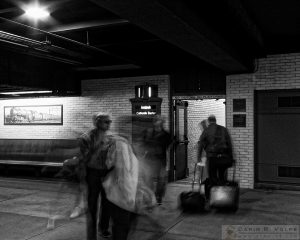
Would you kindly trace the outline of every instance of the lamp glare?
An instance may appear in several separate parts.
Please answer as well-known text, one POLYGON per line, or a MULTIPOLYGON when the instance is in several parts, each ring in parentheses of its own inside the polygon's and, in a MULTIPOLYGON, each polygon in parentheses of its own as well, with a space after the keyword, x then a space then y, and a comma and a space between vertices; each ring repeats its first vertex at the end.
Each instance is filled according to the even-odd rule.
POLYGON ((40 7, 36 6, 32 7, 29 7, 25 12, 26 16, 28 16, 30 18, 37 19, 35 20, 39 19, 43 19, 49 16, 50 15, 48 11, 40 7))

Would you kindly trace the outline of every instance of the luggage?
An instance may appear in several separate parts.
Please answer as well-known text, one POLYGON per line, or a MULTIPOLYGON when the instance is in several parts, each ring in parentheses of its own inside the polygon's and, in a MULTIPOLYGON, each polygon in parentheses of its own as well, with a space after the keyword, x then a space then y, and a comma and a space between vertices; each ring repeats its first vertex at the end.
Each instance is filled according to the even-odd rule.
POLYGON ((198 181, 199 185, 199 189, 198 191, 194 191, 194 186, 197 164, 195 164, 194 172, 194 176, 192 186, 192 191, 186 192, 182 192, 179 196, 179 205, 182 210, 186 212, 200 212, 204 211, 205 203, 205 197, 201 192, 200 194, 203 172, 203 167, 201 167, 201 177, 200 175, 198 181))
POLYGON ((238 210, 239 202, 239 186, 237 182, 235 180, 235 166, 234 164, 233 179, 233 180, 228 182, 224 185, 212 186, 210 190, 210 194, 209 205, 212 208, 214 208, 226 210, 236 211, 238 210))

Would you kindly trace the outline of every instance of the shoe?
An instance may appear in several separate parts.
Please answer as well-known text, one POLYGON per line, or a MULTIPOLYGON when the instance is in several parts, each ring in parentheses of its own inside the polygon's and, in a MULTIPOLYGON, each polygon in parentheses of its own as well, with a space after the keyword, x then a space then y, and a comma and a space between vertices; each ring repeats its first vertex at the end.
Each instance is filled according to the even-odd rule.
POLYGON ((111 234, 108 230, 103 230, 105 231, 101 231, 100 236, 104 238, 108 238, 112 235, 111 234))
POLYGON ((70 217, 71 219, 76 218, 85 213, 85 210, 81 207, 77 207, 79 206, 75 207, 70 215, 70 217))
POLYGON ((55 227, 55 219, 54 218, 50 218, 48 219, 47 228, 46 226, 47 230, 53 230, 55 227))
POLYGON ((158 197, 157 200, 157 205, 162 205, 162 198, 158 197))

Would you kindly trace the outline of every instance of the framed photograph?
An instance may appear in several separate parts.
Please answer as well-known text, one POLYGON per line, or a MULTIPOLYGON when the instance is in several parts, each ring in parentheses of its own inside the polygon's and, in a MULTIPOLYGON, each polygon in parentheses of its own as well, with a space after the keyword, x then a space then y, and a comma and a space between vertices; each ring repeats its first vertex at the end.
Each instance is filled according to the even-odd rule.
POLYGON ((63 105, 37 105, 35 106, 4 106, 4 125, 63 125, 63 105))

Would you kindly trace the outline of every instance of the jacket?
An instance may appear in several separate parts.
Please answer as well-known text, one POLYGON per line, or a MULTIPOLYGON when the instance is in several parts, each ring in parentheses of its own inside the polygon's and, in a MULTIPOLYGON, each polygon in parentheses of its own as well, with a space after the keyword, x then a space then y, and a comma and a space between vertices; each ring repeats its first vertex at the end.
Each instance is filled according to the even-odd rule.
POLYGON ((214 123, 211 123, 203 132, 200 137, 199 146, 199 156, 201 156, 203 150, 205 150, 207 155, 207 157, 215 157, 219 154, 227 154, 231 156, 232 156, 232 144, 230 136, 228 131, 225 127, 218 125, 214 123))

